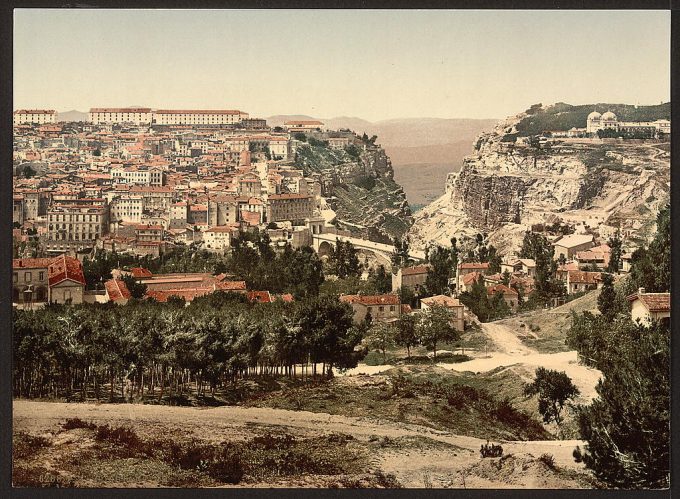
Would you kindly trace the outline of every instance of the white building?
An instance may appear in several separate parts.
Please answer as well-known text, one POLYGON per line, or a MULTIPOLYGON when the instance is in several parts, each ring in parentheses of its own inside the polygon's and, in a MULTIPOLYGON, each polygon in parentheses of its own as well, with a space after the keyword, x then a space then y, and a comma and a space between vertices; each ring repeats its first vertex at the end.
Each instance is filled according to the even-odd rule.
POLYGON ((117 222, 122 222, 141 223, 144 206, 144 199, 142 195, 120 194, 111 197, 109 200, 110 216, 110 222, 113 224, 117 222))
POLYGON ((13 125, 22 124, 35 124, 56 123, 57 111, 53 110, 25 109, 17 110, 13 113, 13 125))
POLYGON ((155 110, 154 115, 155 123, 165 125, 183 125, 187 124, 196 125, 226 125, 239 123, 241 120, 249 117, 248 113, 237 110, 155 110))
POLYGON ((671 122, 665 119, 661 119, 651 122, 629 122, 619 121, 616 115, 612 112, 608 111, 603 114, 594 111, 588 115, 586 125, 586 132, 592 135, 596 135, 599 130, 608 130, 632 132, 640 131, 641 132, 648 131, 656 136, 660 134, 670 134, 671 128, 671 122))
POLYGON ((268 144, 272 158, 280 158, 286 161, 289 157, 290 151, 288 138, 284 137, 272 136, 269 139, 268 144))
POLYGON ((119 183, 152 186, 162 186, 164 183, 163 169, 151 167, 150 168, 140 167, 132 167, 115 167, 111 169, 111 177, 114 183, 119 183))
POLYGON ((208 251, 222 252, 226 250, 230 247, 231 234, 232 228, 225 226, 220 226, 214 227, 208 229, 203 232, 203 241, 205 249, 210 250, 208 251))
POLYGON ((138 125, 143 124, 151 124, 153 119, 153 114, 151 108, 91 108, 89 112, 89 121, 94 124, 113 123, 133 123, 138 125))

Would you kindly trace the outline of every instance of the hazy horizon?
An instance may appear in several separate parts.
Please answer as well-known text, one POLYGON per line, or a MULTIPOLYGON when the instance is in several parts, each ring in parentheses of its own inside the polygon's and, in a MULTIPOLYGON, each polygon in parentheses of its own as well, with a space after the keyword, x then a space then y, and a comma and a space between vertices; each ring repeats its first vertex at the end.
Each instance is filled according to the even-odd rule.
POLYGON ((536 103, 566 102, 575 105, 601 102, 649 105, 670 101, 670 11, 516 11, 236 10, 16 9, 14 19, 14 108, 47 108, 85 112, 91 107, 120 107, 134 104, 156 108, 237 108, 256 116, 301 114, 319 117, 357 117, 370 121, 431 117, 447 119, 495 119, 515 114, 536 103))

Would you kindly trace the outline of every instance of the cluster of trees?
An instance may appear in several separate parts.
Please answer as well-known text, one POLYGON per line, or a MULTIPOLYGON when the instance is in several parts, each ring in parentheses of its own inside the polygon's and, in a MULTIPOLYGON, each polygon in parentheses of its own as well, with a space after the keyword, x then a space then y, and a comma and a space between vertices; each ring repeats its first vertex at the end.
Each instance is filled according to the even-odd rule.
POLYGON ((232 252, 224 256, 197 249, 192 246, 178 246, 173 251, 156 258, 148 256, 142 257, 114 252, 98 251, 93 258, 85 258, 83 264, 84 273, 88 289, 103 289, 104 282, 111 278, 111 271, 116 268, 143 267, 154 273, 183 272, 210 272, 214 274, 229 273, 237 280, 245 280, 249 289, 266 290, 275 293, 291 293, 297 298, 319 295, 319 286, 324 282, 323 266, 315 251, 308 247, 294 249, 288 244, 280 251, 274 251, 267 231, 256 231, 240 232, 232 241, 232 252))
MULTIPOLYGON (((535 289, 531 296, 530 300, 535 304, 548 304, 553 298, 563 296, 566 290, 563 283, 556 278, 556 273, 558 261, 553 260, 554 248, 544 235, 527 231, 524 236, 521 249, 519 254, 520 258, 529 258, 534 260, 536 265, 535 276, 535 289)), ((565 263, 563 259, 561 263, 565 263)))
POLYGON ((498 292, 494 293, 492 297, 489 297, 484 282, 483 277, 481 277, 473 283, 469 290, 460 293, 459 300, 473 312, 481 322, 487 322, 505 317, 511 313, 511 309, 506 302, 502 293, 498 292))
POLYGON ((433 356, 436 361, 437 347, 446 342, 454 342, 460 339, 460 333, 453 327, 451 311, 446 307, 435 304, 416 316, 408 314, 401 316, 397 322, 389 324, 380 322, 371 325, 370 317, 365 325, 367 329, 365 337, 365 344, 370 349, 382 351, 384 361, 386 358, 386 349, 396 345, 406 347, 409 359, 411 354, 411 348, 417 345, 422 345, 433 352, 433 356))
POLYGON ((427 276, 425 284, 426 291, 430 296, 444 294, 448 294, 450 290, 449 285, 449 280, 455 277, 458 264, 458 255, 459 251, 456 238, 454 236, 451 240, 451 246, 447 248, 438 245, 433 248, 426 248, 426 259, 430 266, 427 276))
POLYGON ((626 307, 625 295, 641 286, 648 291, 670 292, 670 214, 667 206, 659 214, 657 220, 658 233, 648 247, 637 250, 634 254, 631 271, 626 281, 617 290, 610 276, 605 275, 602 290, 597 304, 601 314, 585 313, 573 316, 572 325, 567 335, 567 344, 578 351, 581 361, 600 370, 604 376, 595 389, 599 396, 588 406, 581 408, 578 417, 581 437, 588 442, 584 450, 576 448, 574 455, 577 460, 582 460, 601 479, 612 486, 624 488, 663 488, 669 485, 670 459, 670 328, 668 322, 657 322, 647 325, 632 322, 626 307))
POLYGON ((303 376, 332 375, 333 368, 353 368, 363 353, 358 347, 362 338, 361 329, 353 326, 351 307, 330 297, 313 298, 293 303, 251 304, 240 294, 219 292, 196 299, 187 307, 181 299, 164 304, 147 301, 134 301, 122 308, 111 304, 69 306, 51 305, 40 311, 15 310, 13 314, 14 394, 18 397, 90 397, 115 399, 119 393, 123 398, 172 396, 187 393, 193 389, 197 396, 204 396, 208 388, 212 393, 243 377, 265 375, 295 375, 296 366, 301 366, 303 376))
POLYGON ((500 273, 502 260, 500 256, 497 253, 497 249, 487 241, 487 234, 476 234, 473 244, 469 245, 465 255, 465 262, 472 262, 489 263, 489 273, 493 274, 500 273))
POLYGON ((352 276, 360 276, 362 272, 362 268, 357 255, 357 251, 353 244, 349 241, 343 242, 336 238, 336 246, 331 249, 328 261, 331 272, 340 278, 344 278, 352 276))

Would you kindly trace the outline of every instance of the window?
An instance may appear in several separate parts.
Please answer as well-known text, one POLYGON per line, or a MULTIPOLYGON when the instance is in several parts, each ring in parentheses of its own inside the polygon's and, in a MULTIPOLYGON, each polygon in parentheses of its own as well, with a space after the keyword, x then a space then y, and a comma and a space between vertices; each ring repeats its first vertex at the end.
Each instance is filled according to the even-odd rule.
POLYGON ((18 274, 19 273, 15 272, 13 274, 13 282, 18 282, 18 274))
POLYGON ((395 306, 393 305, 390 306, 390 311, 394 311, 395 310, 395 306))
POLYGON ((25 282, 31 282, 32 280, 32 274, 31 272, 27 272, 24 274, 25 278, 25 282))
POLYGON ((384 306, 380 306, 379 309, 380 312, 383 312, 384 310, 384 306))
POLYGON ((44 280, 44 271, 40 271, 39 274, 39 280, 42 281, 44 280))

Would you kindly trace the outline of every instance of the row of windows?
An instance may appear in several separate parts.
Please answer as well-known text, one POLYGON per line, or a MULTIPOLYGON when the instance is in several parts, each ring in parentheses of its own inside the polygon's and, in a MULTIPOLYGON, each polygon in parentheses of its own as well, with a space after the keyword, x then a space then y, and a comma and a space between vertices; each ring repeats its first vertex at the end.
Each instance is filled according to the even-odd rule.
POLYGON ((58 214, 56 215, 49 215, 48 219, 50 223, 51 222, 67 221, 70 222, 92 222, 99 223, 99 219, 100 215, 96 214, 92 215, 78 214, 64 214, 60 215, 58 214))
MULTIPOLYGON (((32 282, 32 272, 25 272, 24 275, 24 282, 32 282)), ((39 271, 38 274, 38 281, 44 281, 45 279, 45 272, 43 271, 39 271)), ((13 283, 17 283, 19 279, 18 276, 18 272, 14 272, 13 275, 13 283)))

